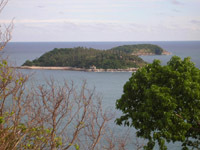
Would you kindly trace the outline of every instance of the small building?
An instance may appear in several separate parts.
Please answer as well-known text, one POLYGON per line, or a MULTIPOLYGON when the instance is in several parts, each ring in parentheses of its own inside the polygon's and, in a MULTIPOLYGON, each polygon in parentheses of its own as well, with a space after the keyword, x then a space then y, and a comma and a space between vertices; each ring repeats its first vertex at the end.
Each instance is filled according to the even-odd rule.
POLYGON ((96 70, 96 66, 92 65, 91 67, 90 65, 90 70, 91 68, 93 72, 94 71, 96 70))

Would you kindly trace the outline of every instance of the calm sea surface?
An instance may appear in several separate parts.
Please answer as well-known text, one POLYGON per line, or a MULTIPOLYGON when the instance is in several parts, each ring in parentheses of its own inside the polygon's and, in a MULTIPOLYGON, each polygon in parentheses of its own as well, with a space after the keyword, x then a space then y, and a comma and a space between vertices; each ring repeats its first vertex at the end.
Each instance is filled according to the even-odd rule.
MULTIPOLYGON (((8 43, 7 47, 5 48, 3 53, 4 57, 9 55, 9 60, 16 64, 18 66, 22 65, 27 59, 32 60, 39 57, 46 52, 51 50, 54 48, 71 48, 79 46, 85 47, 89 47, 101 49, 108 49, 117 46, 131 44, 139 44, 144 43, 156 44, 160 46, 166 50, 172 53, 172 55, 166 56, 142 56, 143 59, 148 62, 152 62, 155 59, 159 59, 165 64, 174 55, 180 56, 182 58, 189 56, 196 65, 196 67, 200 68, 200 41, 181 41, 179 42, 16 42, 18 43, 12 42, 8 43)), ((72 71, 38 70, 23 70, 21 71, 28 74, 34 72, 34 76, 32 78, 33 81, 43 84, 45 79, 52 77, 56 79, 57 81, 61 82, 65 79, 66 80, 73 80, 78 87, 83 80, 87 80, 87 84, 90 89, 95 88, 97 93, 102 97, 103 103, 104 108, 108 107, 114 111, 115 111, 115 103, 116 99, 120 98, 123 91, 123 86, 130 77, 132 73, 126 72, 117 72, 113 73, 109 72, 103 72, 99 73, 91 72, 78 72, 72 71)), ((169 144, 169 149, 180 149, 179 144, 169 144)), ((117 127, 113 122, 112 124, 113 128, 117 128, 116 129, 119 133, 122 127, 117 127)), ((116 114, 120 116, 120 112, 117 111, 116 114)))

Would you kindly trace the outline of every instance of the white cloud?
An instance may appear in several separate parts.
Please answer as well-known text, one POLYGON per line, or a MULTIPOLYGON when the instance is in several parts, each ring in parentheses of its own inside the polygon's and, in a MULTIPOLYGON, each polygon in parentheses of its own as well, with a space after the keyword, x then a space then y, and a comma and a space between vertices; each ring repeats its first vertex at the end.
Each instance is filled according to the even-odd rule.
POLYGON ((153 36, 156 39, 160 39, 164 37, 165 39, 184 38, 183 33, 191 33, 195 39, 197 33, 199 33, 200 27, 198 23, 199 18, 198 14, 199 10, 196 5, 200 3, 199 0, 55 0, 57 1, 49 0, 12 0, 1 15, 0 23, 10 23, 9 18, 16 17, 15 21, 15 30, 13 36, 15 40, 41 40, 65 40, 71 40, 69 39, 78 40, 88 40, 92 39, 101 40, 129 40, 134 39, 143 40, 148 39, 153 36), (176 35, 172 36, 174 32, 176 35))
MULTIPOLYGON (((29 19, 30 20, 26 19, 18 20, 16 18, 15 23, 32 23, 30 24, 35 23, 60 23, 67 22, 82 23, 120 23, 120 21, 106 20, 86 20, 70 19, 43 19, 45 20, 29 19)), ((0 23, 10 23, 10 20, 0 20, 0 23)))
POLYGON ((178 0, 170 0, 172 4, 178 5, 182 5, 183 3, 178 0))
POLYGON ((191 20, 191 24, 192 23, 196 25, 200 25, 200 20, 191 20))

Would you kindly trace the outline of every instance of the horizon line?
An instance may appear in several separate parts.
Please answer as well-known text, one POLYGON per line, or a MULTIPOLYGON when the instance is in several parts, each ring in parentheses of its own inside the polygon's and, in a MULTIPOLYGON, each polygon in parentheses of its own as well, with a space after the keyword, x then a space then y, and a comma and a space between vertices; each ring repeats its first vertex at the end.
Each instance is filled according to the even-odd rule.
POLYGON ((19 42, 27 43, 31 43, 29 42, 33 43, 33 42, 37 43, 41 42, 42 43, 49 42, 47 43, 52 42, 200 42, 200 40, 171 40, 173 41, 167 40, 162 40, 148 41, 143 40, 145 41, 140 40, 142 41, 11 41, 8 43, 21 43, 19 42))

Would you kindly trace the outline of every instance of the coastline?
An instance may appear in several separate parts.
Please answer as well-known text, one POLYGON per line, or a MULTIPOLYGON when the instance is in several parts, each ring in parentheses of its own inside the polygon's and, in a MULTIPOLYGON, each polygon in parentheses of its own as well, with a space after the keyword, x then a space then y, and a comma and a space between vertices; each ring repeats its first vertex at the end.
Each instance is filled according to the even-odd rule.
MULTIPOLYGON (((138 52, 140 53, 134 53, 131 55, 140 56, 154 56, 158 54, 152 53, 148 53, 144 52, 146 53, 138 52)), ((172 53, 165 50, 164 50, 161 55, 172 55, 172 53)))
POLYGON ((34 66, 22 66, 18 67, 14 67, 14 68, 19 69, 25 69, 40 70, 60 70, 73 71, 77 71, 92 72, 134 72, 138 70, 138 68, 134 68, 122 69, 87 69, 83 68, 67 67, 52 67, 54 66, 50 67, 34 66))

